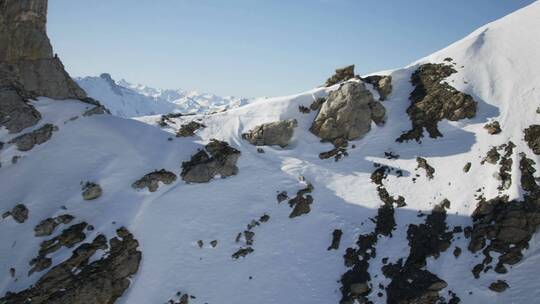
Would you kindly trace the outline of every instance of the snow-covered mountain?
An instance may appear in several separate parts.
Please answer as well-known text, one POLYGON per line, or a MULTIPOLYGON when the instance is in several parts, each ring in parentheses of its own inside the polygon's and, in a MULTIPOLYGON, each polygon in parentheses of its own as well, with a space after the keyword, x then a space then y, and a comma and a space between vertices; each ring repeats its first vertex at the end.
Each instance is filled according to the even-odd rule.
MULTIPOLYGON (((445 49, 400 69, 355 79, 344 69, 332 79, 343 82, 289 96, 259 100, 215 114, 148 116, 131 120, 104 114, 101 108, 75 100, 59 101, 43 97, 29 103, 41 114, 40 122, 17 133, 1 128, 0 211, 9 211, 0 223, 0 303, 20 303, 31 298, 33 303, 98 303, 261 303, 391 303, 534 303, 540 296, 537 280, 540 260, 540 188, 537 174, 540 152, 540 1, 483 27, 445 49), (321 143, 321 138, 333 136, 334 131, 344 136, 321 143)), ((168 93, 138 88, 137 92, 161 98, 168 93)))
POLYGON ((187 114, 219 112, 246 104, 250 101, 249 99, 230 96, 222 97, 213 94, 190 91, 163 89, 157 89, 139 84, 132 84, 123 79, 117 82, 112 78, 110 74, 105 73, 97 77, 88 77, 76 78, 76 82, 86 91, 89 96, 99 101, 109 109, 113 115, 124 117, 136 117, 141 116, 172 113, 175 112, 187 114))

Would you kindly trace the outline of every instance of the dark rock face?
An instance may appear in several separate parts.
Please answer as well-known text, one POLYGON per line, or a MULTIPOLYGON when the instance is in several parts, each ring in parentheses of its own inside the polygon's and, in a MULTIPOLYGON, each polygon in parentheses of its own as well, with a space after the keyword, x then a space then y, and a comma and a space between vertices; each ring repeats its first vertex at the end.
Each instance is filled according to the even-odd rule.
POLYGON ((142 189, 147 188, 151 192, 155 192, 159 187, 159 182, 168 185, 177 180, 177 176, 173 173, 164 169, 160 169, 162 170, 157 170, 147 174, 132 184, 132 187, 136 189, 142 189))
POLYGON ((485 128, 489 134, 494 135, 501 133, 502 130, 498 121, 494 121, 490 123, 489 123, 484 126, 484 130, 485 128))
POLYGON ((371 121, 382 123, 385 118, 385 111, 383 106, 373 99, 372 95, 362 82, 346 82, 339 89, 330 93, 326 101, 322 106, 310 129, 311 132, 319 137, 324 141, 332 141, 341 138, 347 140, 352 140, 360 138, 370 131, 371 127, 371 121))
POLYGON ((338 250, 340 245, 341 238, 343 233, 342 232, 340 229, 337 229, 333 231, 332 236, 332 240, 331 244, 327 249, 328 251, 333 250, 338 250))
POLYGON ((521 153, 520 168, 521 174, 521 187, 525 193, 523 201, 509 200, 506 196, 496 197, 489 200, 481 199, 472 215, 473 226, 470 230, 470 242, 468 248, 471 252, 477 252, 481 250, 485 257, 482 263, 477 265, 473 271, 476 278, 484 268, 490 269, 493 258, 491 252, 499 253, 498 262, 494 269, 499 273, 507 273, 505 265, 514 265, 523 259, 522 250, 528 248, 530 240, 540 225, 540 188, 537 184, 534 177, 535 170, 534 168, 535 162, 521 153))
POLYGON ((540 155, 540 125, 531 125, 530 127, 524 130, 525 140, 526 141, 528 145, 535 154, 540 155))
POLYGON ((4 298, 0 299, 0 303, 11 304, 25 303, 44 304, 94 304, 113 303, 123 294, 130 284, 129 278, 137 272, 141 259, 141 253, 138 249, 138 243, 127 229, 121 228, 117 230, 117 236, 109 240, 108 244, 105 236, 100 234, 92 242, 82 244, 76 248, 70 258, 55 266, 40 278, 35 285, 18 293, 7 293, 4 298), (90 262, 90 258, 100 249, 104 250, 109 249, 108 254, 100 259, 90 262))
POLYGON ((189 122, 189 123, 182 125, 176 134, 177 137, 189 137, 194 135, 196 131, 202 128, 203 128, 207 127, 203 124, 194 121, 189 122))
POLYGON ((214 176, 218 174, 224 177, 235 175, 239 172, 236 163, 241 153, 236 148, 230 147, 228 143, 213 139, 210 143, 205 146, 205 150, 201 150, 191 157, 190 161, 183 162, 181 176, 184 181, 192 183, 200 183, 209 182, 214 176))
POLYGON ((61 224, 69 224, 74 218, 74 217, 68 214, 63 214, 65 215, 61 215, 54 218, 49 218, 42 220, 39 224, 35 226, 34 230, 35 234, 36 237, 49 236, 53 233, 56 227, 61 224))
POLYGON ((6 212, 1 216, 4 218, 11 216, 15 221, 22 224, 23 223, 28 219, 29 211, 25 205, 23 204, 18 204, 12 208, 12 210, 6 212))
POLYGON ((369 76, 363 79, 364 81, 373 85, 378 92, 380 97, 381 102, 382 101, 386 100, 391 93, 393 88, 392 85, 392 77, 388 75, 386 76, 372 75, 374 76, 369 76))
POLYGON ((6 66, 11 73, 13 78, 20 82, 25 90, 31 92, 37 96, 45 96, 57 99, 82 99, 87 96, 65 71, 61 61, 53 53, 52 47, 46 33, 47 8, 48 0, 31 0, 25 1, 5 0, 0 2, 0 45, 5 46, 0 49, 0 64, 6 66))
POLYGON ((2 75, 0 67, 0 127, 6 127, 10 133, 17 133, 28 127, 35 125, 41 119, 41 115, 32 105, 28 104, 28 98, 22 90, 21 87, 9 83, 9 81, 3 80, 4 75, 2 75))
POLYGON ((19 151, 28 151, 32 149, 36 145, 42 144, 47 141, 52 137, 52 133, 59 128, 51 124, 46 124, 38 129, 29 133, 24 134, 12 139, 9 143, 16 145, 19 151))
POLYGON ((312 196, 307 193, 313 192, 313 186, 309 183, 307 187, 298 191, 296 196, 288 201, 289 205, 293 209, 288 218, 293 218, 298 217, 302 215, 307 214, 311 211, 310 205, 312 204, 314 200, 312 196))
POLYGON ((355 78, 354 69, 354 65, 351 65, 346 67, 340 68, 335 70, 335 74, 328 79, 325 84, 326 87, 331 86, 338 83, 354 78, 355 78))
POLYGON ((242 137, 250 143, 254 145, 261 146, 268 146, 277 145, 283 148, 288 145, 294 133, 294 129, 298 124, 295 118, 289 120, 281 121, 263 124, 258 126, 246 133, 242 134, 242 137))
POLYGON ((458 91, 447 83, 441 82, 446 78, 456 72, 450 65, 429 63, 422 65, 412 74, 411 81, 415 88, 410 96, 411 104, 407 110, 412 123, 412 129, 400 136, 396 141, 401 142, 411 140, 419 141, 423 134, 425 128, 431 138, 443 137, 437 126, 438 122, 444 119, 455 121, 466 118, 473 118, 476 114, 477 104, 471 96, 458 91))

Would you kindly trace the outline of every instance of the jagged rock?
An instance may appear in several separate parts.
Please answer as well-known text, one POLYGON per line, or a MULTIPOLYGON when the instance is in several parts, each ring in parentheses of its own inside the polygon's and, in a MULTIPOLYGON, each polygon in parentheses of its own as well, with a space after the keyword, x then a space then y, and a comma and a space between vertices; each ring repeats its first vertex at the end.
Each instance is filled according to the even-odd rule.
POLYGON ((48 218, 41 221, 34 229, 35 235, 36 237, 47 236, 51 235, 57 226, 61 224, 69 224, 74 218, 74 217, 68 214, 63 214, 65 215, 61 215, 54 218, 48 218))
POLYGON ((28 219, 29 211, 27 208, 24 204, 17 204, 17 205, 13 207, 10 211, 5 212, 2 216, 4 218, 11 216, 15 221, 22 224, 23 223, 28 219))
POLYGON ((308 214, 311 210, 310 206, 313 202, 313 197, 307 193, 312 193, 313 187, 310 183, 307 187, 298 191, 296 196, 288 201, 289 205, 293 209, 288 218, 294 218, 306 214, 308 214))
POLYGON ((343 233, 342 232, 340 229, 337 229, 333 231, 332 236, 332 241, 331 245, 327 248, 328 252, 330 250, 338 250, 340 245, 341 237, 343 233))
POLYGON ((372 95, 362 82, 346 82, 339 89, 330 93, 327 100, 322 106, 310 129, 311 132, 319 137, 324 141, 332 141, 338 138, 348 140, 352 140, 360 138, 366 134, 371 128, 371 122, 374 118, 381 122, 382 105, 376 103, 372 95))
POLYGON ((177 176, 173 173, 164 169, 160 169, 162 170, 157 170, 147 174, 132 184, 132 187, 136 189, 142 189, 147 188, 151 192, 155 192, 159 187, 159 182, 168 185, 177 180, 177 176))
POLYGON ((341 68, 335 70, 335 74, 328 79, 327 80, 325 84, 326 87, 331 86, 338 83, 354 78, 355 78, 354 69, 354 65, 352 65, 341 68))
POLYGON ((188 137, 193 136, 198 129, 204 128, 207 127, 203 124, 193 121, 189 122, 189 123, 182 125, 176 134, 177 137, 188 137))
POLYGON ((491 164, 495 164, 499 161, 500 157, 497 147, 492 147, 487 153, 485 158, 484 160, 489 163, 491 164))
POLYGON ((326 101, 326 98, 316 98, 310 105, 309 109, 312 111, 318 111, 326 101))
POLYGON ((309 114, 311 112, 310 108, 309 108, 305 106, 301 105, 298 107, 299 111, 300 112, 304 114, 309 114))
POLYGON ((418 167, 416 168, 421 168, 425 170, 426 171, 426 175, 428 178, 429 179, 433 179, 434 177, 435 169, 431 166, 428 164, 427 160, 421 157, 417 157, 416 159, 418 167))
POLYGON ((190 161, 183 162, 181 175, 183 180, 187 182, 200 183, 209 182, 214 176, 219 174, 223 177, 231 176, 237 174, 238 170, 236 164, 241 152, 234 148, 230 147, 228 143, 213 139, 210 143, 205 146, 205 150, 201 150, 191 157, 190 161))
POLYGON ((499 292, 497 293, 504 292, 508 287, 509 289, 509 285, 506 282, 502 280, 499 280, 490 284, 489 289, 495 292, 499 292))
POLYGON ((59 59, 53 53, 52 48, 46 33, 47 0, 29 0, 27 1, 3 1, 0 13, 0 45, 4 46, 0 51, 0 63, 8 67, 12 72, 12 77, 22 84, 24 90, 31 92, 37 96, 45 96, 57 99, 81 99, 86 97, 85 93, 68 75, 59 59))
POLYGON ((527 143, 529 147, 536 155, 540 155, 540 125, 531 125, 530 127, 524 130, 524 133, 525 137, 524 138, 527 143))
POLYGON ((378 92, 380 97, 380 100, 383 101, 387 99, 387 98, 391 93, 393 88, 392 85, 392 76, 388 75, 386 76, 372 75, 374 76, 369 76, 363 79, 364 81, 373 85, 378 92))
POLYGON ((501 131, 500 125, 498 121, 494 121, 485 125, 484 124, 484 129, 486 129, 489 134, 494 135, 501 133, 502 129, 501 131))
POLYGON ((8 142, 16 145, 19 151, 28 151, 32 149, 36 145, 42 144, 47 141, 52 137, 52 133, 59 128, 51 124, 46 124, 38 129, 29 133, 24 134, 16 137, 8 142))
POLYGON ((90 243, 83 244, 76 248, 70 258, 58 264, 40 278, 34 285, 27 289, 17 293, 8 292, 0 301, 0 303, 7 304, 29 303, 38 304, 93 304, 114 303, 127 289, 130 284, 129 278, 136 273, 139 267, 142 255, 138 248, 138 243, 127 229, 121 228, 117 230, 117 236, 109 240, 109 246, 107 246, 107 238, 103 235, 99 235, 90 243), (102 258, 90 262, 98 250, 105 250, 111 248, 102 258))
POLYGON ((411 104, 408 108, 407 111, 412 123, 412 129, 400 136, 396 141, 401 142, 411 140, 419 141, 423 134, 425 128, 431 138, 436 138, 442 136, 437 126, 438 122, 444 119, 455 121, 466 118, 473 118, 476 114, 477 104, 471 96, 457 90, 448 84, 442 81, 456 72, 452 66, 443 64, 433 64, 430 63, 421 65, 412 75, 411 82, 415 88, 410 96, 411 104))
POLYGON ((93 200, 99 198, 102 194, 102 189, 100 185, 90 182, 86 182, 83 187, 82 190, 83 190, 82 195, 84 200, 93 200))
POLYGON ((248 248, 241 248, 237 251, 234 254, 233 252, 232 258, 237 259, 241 257, 244 257, 253 252, 254 252, 254 249, 250 247, 246 247, 248 248))
MULTIPOLYGON (((1 83, 4 82, 0 80, 0 127, 6 127, 10 133, 17 133, 28 127, 35 125, 41 119, 41 115, 32 105, 28 104, 28 100, 21 95, 21 90, 12 85, 8 85, 1 83)), ((0 73, 0 78, 5 76, 0 73)))
POLYGON ((265 146, 277 145, 283 148, 288 145, 294 133, 294 129, 298 124, 295 118, 289 120, 281 121, 263 124, 258 126, 246 133, 242 134, 242 137, 250 143, 254 145, 261 146, 265 146))

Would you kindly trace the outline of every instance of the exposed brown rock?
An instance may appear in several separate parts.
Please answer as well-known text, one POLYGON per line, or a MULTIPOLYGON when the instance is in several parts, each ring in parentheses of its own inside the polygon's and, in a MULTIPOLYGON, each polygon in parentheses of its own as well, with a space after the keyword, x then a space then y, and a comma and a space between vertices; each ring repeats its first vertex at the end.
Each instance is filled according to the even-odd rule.
POLYGON ((254 145, 261 146, 268 146, 277 145, 283 148, 288 145, 293 135, 294 131, 298 124, 295 118, 288 120, 280 121, 269 123, 263 124, 258 126, 246 133, 242 134, 242 137, 250 143, 254 145))
POLYGON ((102 190, 101 186, 95 183, 90 182, 86 182, 83 186, 82 191, 82 196, 84 200, 94 200, 98 198, 102 195, 102 190))
POLYGON ((142 189, 147 188, 151 192, 155 192, 159 187, 159 181, 167 185, 171 184, 177 180, 177 176, 173 173, 164 169, 160 169, 162 170, 157 170, 147 174, 132 184, 132 187, 136 189, 142 189))
POLYGON ((194 135, 196 131, 202 128, 203 128, 207 127, 204 124, 194 121, 189 122, 189 123, 182 125, 176 134, 177 137, 189 137, 194 135))
POLYGON ((52 137, 52 133, 58 130, 58 127, 51 124, 45 124, 40 128, 29 133, 24 134, 14 138, 8 142, 16 145, 19 151, 28 151, 32 149, 36 145, 42 144, 47 141, 52 137))
POLYGON ((392 76, 389 75, 385 76, 376 75, 372 75, 362 79, 364 80, 364 81, 373 85, 378 92, 380 97, 381 102, 382 101, 386 100, 391 93, 393 88, 392 85, 392 76))
POLYGON ((524 130, 524 138, 530 148, 536 155, 540 155, 540 125, 531 125, 530 127, 524 130))
POLYGON ((23 223, 28 219, 29 211, 27 208, 24 204, 17 204, 17 205, 13 207, 10 211, 5 212, 2 216, 4 218, 11 216, 15 221, 22 224, 23 223))
POLYGON ((422 136, 425 128, 431 138, 436 138, 442 136, 437 126, 438 122, 444 119, 455 121, 466 118, 473 118, 476 114, 477 104, 470 95, 458 91, 448 84, 442 81, 456 72, 452 66, 443 64, 433 64, 430 63, 421 65, 412 75, 411 82, 415 88, 410 96, 411 104, 407 110, 412 123, 412 129, 400 136, 396 141, 401 142, 411 140, 419 141, 422 136))
POLYGON ((494 135, 501 133, 502 129, 501 131, 500 125, 498 121, 494 121, 490 123, 489 123, 484 126, 484 130, 485 128, 489 134, 494 135))
POLYGON ((325 84, 326 87, 331 86, 338 83, 354 78, 355 78, 354 69, 354 65, 352 65, 341 68, 335 70, 335 74, 328 79, 325 84))
POLYGON ((509 285, 506 282, 502 280, 499 280, 490 284, 489 289, 495 292, 499 292, 497 293, 504 292, 508 287, 509 289, 509 285))
POLYGON ((236 163, 241 153, 236 149, 230 146, 225 142, 213 139, 210 143, 205 146, 205 150, 201 150, 191 157, 190 161, 183 162, 181 176, 184 181, 192 183, 201 183, 208 182, 216 175, 221 175, 221 177, 225 177, 235 175, 239 172, 236 163))
POLYGON ((417 157, 416 159, 418 167, 417 168, 417 169, 420 168, 424 169, 426 171, 426 175, 428 179, 433 179, 434 177, 435 169, 431 166, 428 164, 427 160, 421 157, 417 157))

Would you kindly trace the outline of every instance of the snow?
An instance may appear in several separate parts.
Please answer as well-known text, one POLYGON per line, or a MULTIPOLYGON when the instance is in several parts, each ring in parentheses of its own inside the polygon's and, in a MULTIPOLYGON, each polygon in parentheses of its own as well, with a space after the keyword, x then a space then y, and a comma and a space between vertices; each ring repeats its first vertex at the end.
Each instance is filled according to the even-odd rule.
POLYGON ((123 79, 117 82, 113 80, 109 74, 103 74, 99 77, 92 77, 76 78, 77 83, 87 92, 88 96, 98 100, 110 110, 113 115, 124 117, 132 117, 171 113, 178 112, 186 114, 191 113, 206 113, 223 111, 232 108, 241 106, 250 102, 250 99, 243 98, 239 98, 232 96, 221 97, 214 94, 191 91, 164 89, 157 89, 139 84, 138 85, 132 84, 123 79))
MULTIPOLYGON (((33 103, 43 116, 39 124, 52 123, 60 127, 50 141, 24 153, 16 151, 14 145, 6 145, 0 155, 0 212, 7 211, 21 201, 31 210, 29 220, 21 225, 8 218, 0 222, 0 273, 8 274, 10 266, 17 269, 16 281, 6 275, 0 278, 0 292, 21 290, 38 280, 39 274, 27 277, 28 261, 36 255, 42 238, 33 237, 33 227, 43 219, 67 212, 95 226, 88 239, 100 232, 112 236, 116 227, 126 226, 139 241, 143 256, 141 267, 119 303, 163 303, 180 291, 197 296, 189 303, 339 303, 339 278, 346 271, 342 256, 346 247, 353 246, 358 235, 373 231, 371 220, 381 203, 369 178, 375 162, 403 170, 405 177, 390 176, 385 185, 391 195, 404 195, 408 206, 396 210, 397 227, 392 238, 382 237, 377 244, 377 259, 373 259, 370 270, 373 287, 390 282, 380 272, 380 258, 388 256, 391 263, 407 254, 406 228, 409 224, 423 222, 416 216, 418 210, 428 211, 445 197, 452 201, 447 224, 467 226, 476 204, 473 195, 478 188, 485 187, 484 196, 488 198, 498 195, 498 182, 492 175, 499 167, 479 163, 491 146, 513 141, 517 146, 513 154, 512 187, 504 193, 513 198, 521 197, 518 167, 520 151, 540 164, 540 159, 524 144, 522 130, 540 119, 535 110, 540 104, 540 1, 482 28, 462 40, 405 68, 387 72, 393 76, 394 92, 384 104, 388 112, 388 123, 381 127, 376 126, 362 139, 352 142, 356 147, 340 162, 319 159, 318 153, 332 149, 308 131, 316 113, 301 114, 298 105, 308 106, 317 97, 324 96, 336 87, 314 89, 297 95, 256 100, 228 111, 207 115, 185 116, 175 119, 176 126, 198 118, 207 126, 191 138, 175 138, 172 128, 161 129, 156 126, 159 116, 140 117, 135 120, 105 114, 68 120, 83 113, 88 105, 75 101, 57 101, 41 98, 33 103), (452 57, 458 70, 448 81, 454 87, 471 95, 480 103, 476 118, 454 122, 443 121, 439 125, 444 137, 400 144, 394 140, 411 126, 406 111, 411 90, 410 75, 418 65, 427 62, 442 62, 445 57, 452 57), (179 175, 181 163, 212 138, 223 139, 241 151, 238 175, 223 179, 217 178, 206 184, 186 184, 180 180, 153 193, 131 189, 131 183, 152 170, 164 168, 179 175), (240 135, 258 124, 291 118, 299 120, 292 143, 288 148, 265 147, 262 155, 240 135), (276 192, 285 190, 291 195, 306 185, 301 179, 314 184, 312 212, 292 220, 288 216, 291 210, 287 204, 276 202, 276 192), (235 243, 236 234, 245 230, 245 225, 264 214, 270 215, 270 221, 255 228, 254 252, 245 258, 233 260, 230 255, 243 245, 235 243), (97 201, 82 201, 80 181, 94 181, 102 186, 104 193, 97 201), (434 180, 427 180, 423 171, 413 184, 417 156, 423 156, 436 170, 434 180), (339 228, 344 232, 339 251, 327 251, 332 231, 339 228), (501 123, 502 134, 490 135, 482 127, 494 118, 501 123), (383 157, 386 151, 396 152, 401 158, 389 160, 383 157), (461 170, 469 160, 473 165, 468 175, 461 170), (13 155, 23 155, 16 165, 9 163, 13 155), (208 245, 211 240, 219 240, 216 249, 208 245), (197 240, 204 240, 203 248, 198 247, 197 240)), ((524 260, 503 275, 488 271, 477 281, 471 274, 471 268, 481 260, 466 250, 467 240, 461 238, 437 259, 428 259, 428 269, 447 282, 464 303, 529 303, 540 295, 536 278, 540 259, 540 238, 535 236, 524 260), (489 291, 487 285, 497 279, 505 279, 512 287, 500 295, 489 291), (458 260, 452 254, 454 245, 465 249, 458 260)), ((154 106, 150 109, 137 97, 114 97, 99 79, 87 79, 89 91, 103 93, 101 101, 123 106, 110 109, 127 117, 159 113, 154 106)), ((163 91, 129 87, 140 96, 164 96, 163 91)), ((7 142, 14 136, 0 129, 0 141, 7 142)), ((373 292, 370 299, 375 303, 386 303, 373 292)))

